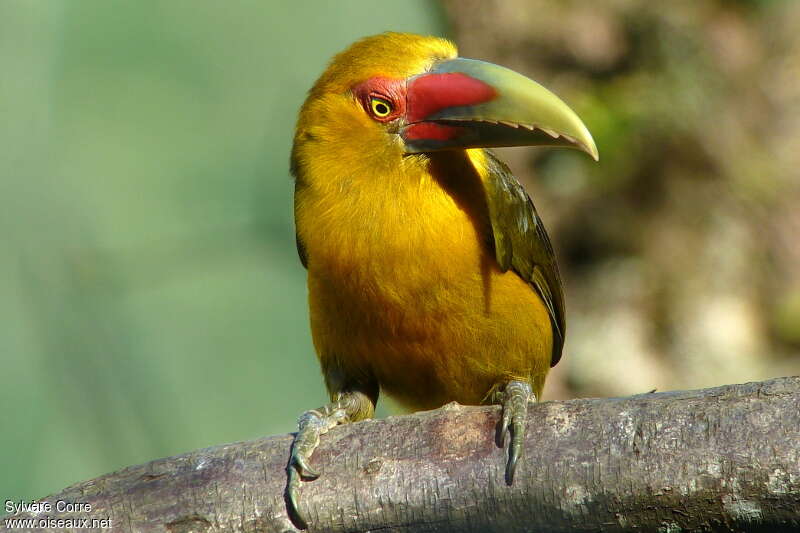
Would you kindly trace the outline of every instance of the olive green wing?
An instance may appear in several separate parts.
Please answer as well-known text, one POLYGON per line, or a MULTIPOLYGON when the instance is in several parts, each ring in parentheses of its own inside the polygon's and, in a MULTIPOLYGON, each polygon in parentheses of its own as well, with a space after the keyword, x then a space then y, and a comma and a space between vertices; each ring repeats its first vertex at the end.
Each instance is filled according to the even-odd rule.
POLYGON ((300 174, 297 159, 295 152, 294 146, 290 160, 290 173, 294 178, 294 203, 295 225, 295 236, 296 246, 299 258, 303 267, 308 268, 307 259, 307 254, 304 243, 302 242, 296 229, 297 221, 297 210, 298 192, 306 185, 300 174))
POLYGON ((308 268, 306 251, 304 245, 300 239, 299 235, 295 231, 296 242, 296 246, 299 258, 303 267, 308 268))
POLYGON ((497 262, 503 271, 511 269, 532 285, 544 302, 550 316, 553 333, 553 345, 550 366, 555 366, 561 358, 565 332, 565 318, 562 285, 552 245, 530 197, 505 164, 489 151, 485 149, 488 178, 484 182, 492 228, 497 262))

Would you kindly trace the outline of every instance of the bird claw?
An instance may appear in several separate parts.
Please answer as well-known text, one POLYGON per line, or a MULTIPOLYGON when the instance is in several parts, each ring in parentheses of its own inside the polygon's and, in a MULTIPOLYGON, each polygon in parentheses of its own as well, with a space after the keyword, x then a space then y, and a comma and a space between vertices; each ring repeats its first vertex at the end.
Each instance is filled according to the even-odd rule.
POLYGON ((506 435, 510 436, 507 455, 507 462, 505 475, 507 484, 512 485, 517 464, 522 456, 525 435, 527 415, 527 406, 528 402, 537 400, 529 383, 517 380, 508 382, 502 396, 502 415, 498 437, 500 446, 506 448, 506 435))
POLYGON ((313 452, 319 444, 320 436, 347 419, 345 410, 340 408, 335 409, 323 408, 319 410, 306 411, 298 420, 298 431, 292 444, 290 458, 287 467, 287 474, 288 478, 286 492, 288 506, 290 514, 301 529, 307 529, 307 523, 300 513, 298 505, 298 494, 301 481, 311 481, 317 479, 320 475, 317 471, 310 467, 308 462, 313 452))
POLYGON ((317 479, 321 475, 307 464, 307 459, 300 455, 294 455, 292 458, 292 463, 294 467, 292 471, 298 474, 300 479, 309 481, 317 479))
POLYGON ((287 505, 288 513, 291 519, 299 529, 307 529, 308 526, 306 521, 301 515, 297 504, 298 500, 298 493, 301 474, 294 468, 292 462, 287 469, 288 478, 286 492, 287 505))
POLYGON ((509 428, 512 417, 511 410, 504 407, 502 413, 501 424, 499 432, 499 445, 505 449, 506 438, 509 433, 509 428))

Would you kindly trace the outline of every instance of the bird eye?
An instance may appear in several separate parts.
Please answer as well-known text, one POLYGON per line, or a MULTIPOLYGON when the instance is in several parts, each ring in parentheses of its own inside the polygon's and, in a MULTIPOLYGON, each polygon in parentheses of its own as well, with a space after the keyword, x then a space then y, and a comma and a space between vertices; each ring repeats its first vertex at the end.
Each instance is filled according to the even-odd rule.
POLYGON ((374 116, 378 118, 385 118, 391 114, 393 109, 392 104, 388 101, 382 98, 371 96, 370 99, 370 108, 374 116))

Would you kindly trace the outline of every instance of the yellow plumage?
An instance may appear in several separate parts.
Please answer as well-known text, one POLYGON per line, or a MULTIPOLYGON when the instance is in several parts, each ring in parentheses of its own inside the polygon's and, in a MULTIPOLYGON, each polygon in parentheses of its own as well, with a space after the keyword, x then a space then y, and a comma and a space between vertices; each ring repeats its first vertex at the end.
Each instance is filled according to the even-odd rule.
MULTIPOLYGON (((538 396, 549 368, 552 338, 549 315, 536 292, 513 271, 500 272, 491 247, 491 230, 481 181, 482 151, 445 152, 405 160, 399 165, 384 165, 378 170, 359 172, 364 157, 355 150, 350 150, 329 161, 319 187, 312 183, 297 192, 297 231, 309 255, 308 270, 309 301, 314 342, 323 370, 337 368, 354 377, 370 372, 384 390, 411 409, 434 408, 451 401, 475 405, 485 400, 491 388, 512 378, 532 380, 538 396)), ((399 151, 389 160, 399 160, 399 151)))

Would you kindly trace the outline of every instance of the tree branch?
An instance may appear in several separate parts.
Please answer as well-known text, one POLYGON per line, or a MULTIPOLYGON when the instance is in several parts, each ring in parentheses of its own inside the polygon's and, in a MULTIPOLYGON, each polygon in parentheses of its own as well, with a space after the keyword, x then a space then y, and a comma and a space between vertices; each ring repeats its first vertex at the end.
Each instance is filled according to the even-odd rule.
MULTIPOLYGON (((512 486, 505 485, 503 452, 494 441, 499 408, 447 406, 439 410, 339 427, 326 434, 311 461, 323 471, 319 480, 302 484, 301 507, 313 531, 345 532, 388 531, 396 532, 631 531, 797 531, 800 526, 800 378, 795 377, 695 391, 648 394, 622 398, 546 402, 530 406, 526 453, 512 486)), ((204 449, 127 468, 68 488, 43 500, 53 503, 53 512, 21 513, 10 518, 59 519, 110 518, 115 531, 296 531, 286 514, 284 495, 285 471, 292 436, 284 435, 204 449), (56 501, 91 504, 90 512, 56 512, 56 501)))

